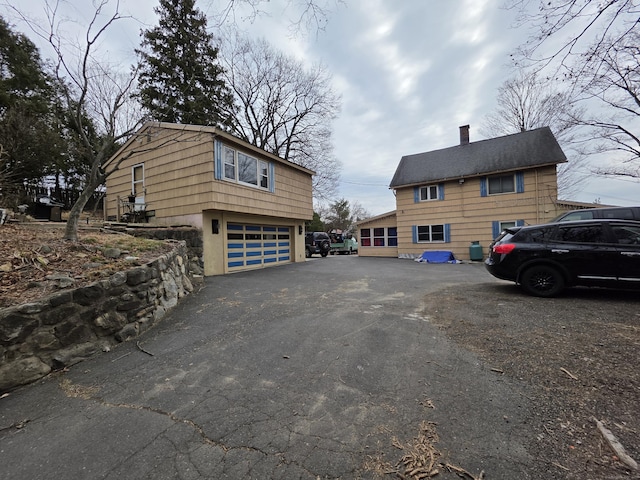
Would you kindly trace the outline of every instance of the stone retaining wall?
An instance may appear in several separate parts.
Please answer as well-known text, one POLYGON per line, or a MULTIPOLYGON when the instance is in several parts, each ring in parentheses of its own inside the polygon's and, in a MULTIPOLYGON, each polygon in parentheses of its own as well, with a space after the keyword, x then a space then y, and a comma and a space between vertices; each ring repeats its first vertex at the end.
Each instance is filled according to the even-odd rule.
POLYGON ((115 344, 134 338, 160 320, 171 307, 175 306, 180 298, 193 291, 188 268, 189 255, 184 241, 178 241, 174 250, 147 264, 114 274, 110 277, 80 288, 61 291, 37 302, 24 304, 0 310, 0 392, 37 380, 54 370, 74 364, 101 351, 107 351, 115 344))

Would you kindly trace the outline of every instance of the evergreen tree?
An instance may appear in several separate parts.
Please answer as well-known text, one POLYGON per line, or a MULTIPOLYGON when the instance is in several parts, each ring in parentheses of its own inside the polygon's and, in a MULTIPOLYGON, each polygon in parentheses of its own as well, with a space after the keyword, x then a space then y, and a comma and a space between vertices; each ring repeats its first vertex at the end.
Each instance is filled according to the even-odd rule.
POLYGON ((175 123, 218 126, 224 129, 232 124, 233 114, 233 99, 222 77, 223 71, 217 60, 218 50, 213 43, 213 35, 207 32, 207 20, 203 13, 195 8, 195 0, 160 0, 160 5, 154 10, 159 17, 159 26, 143 32, 142 48, 137 50, 140 71, 138 96, 142 105, 155 120, 175 123))
POLYGON ((2 154, 0 156, 0 189, 5 197, 3 201, 9 203, 23 201, 19 198, 24 185, 36 183, 51 170, 53 164, 63 157, 63 146, 60 140, 55 108, 55 90, 51 79, 46 73, 36 46, 25 35, 13 31, 10 25, 0 16, 0 145, 2 154), (12 197, 9 201, 7 195, 12 197))

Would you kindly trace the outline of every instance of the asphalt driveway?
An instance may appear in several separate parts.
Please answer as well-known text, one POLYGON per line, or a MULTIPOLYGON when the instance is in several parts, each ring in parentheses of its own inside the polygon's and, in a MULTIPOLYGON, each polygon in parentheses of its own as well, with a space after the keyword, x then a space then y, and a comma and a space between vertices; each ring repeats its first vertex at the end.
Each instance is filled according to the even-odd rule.
MULTIPOLYGON (((527 448, 533 435, 526 425, 530 413, 526 386, 499 374, 477 357, 448 340, 429 319, 440 303, 439 292, 454 285, 493 289, 499 282, 489 275, 481 264, 421 264, 408 260, 331 256, 302 263, 207 279, 202 289, 181 302, 160 324, 137 339, 29 386, 14 391, 0 401, 0 461, 3 479, 317 479, 396 478, 397 468, 413 451, 436 453, 438 462, 490 479, 542 478, 527 448)), ((439 478, 460 478, 455 472, 440 468, 439 478)))

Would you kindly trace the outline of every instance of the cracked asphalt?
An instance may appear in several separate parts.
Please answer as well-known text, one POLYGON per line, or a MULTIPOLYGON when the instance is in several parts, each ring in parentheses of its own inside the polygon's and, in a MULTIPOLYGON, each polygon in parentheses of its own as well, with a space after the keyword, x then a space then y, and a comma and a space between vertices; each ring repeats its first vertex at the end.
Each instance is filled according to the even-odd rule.
MULTIPOLYGON (((483 471, 486 479, 527 479, 533 462, 526 450, 528 405, 525 388, 498 374, 474 355, 448 340, 432 323, 422 301, 450 285, 496 283, 481 264, 421 264, 408 260, 332 256, 289 265, 206 279, 201 289, 183 300, 159 324, 136 339, 0 398, 0 462, 2 479, 353 479, 398 478, 386 467, 396 465, 405 453, 400 447, 418 436, 421 422, 435 423, 439 441, 434 446, 447 461, 477 476, 483 471)), ((443 470, 437 478, 461 478, 443 470)))

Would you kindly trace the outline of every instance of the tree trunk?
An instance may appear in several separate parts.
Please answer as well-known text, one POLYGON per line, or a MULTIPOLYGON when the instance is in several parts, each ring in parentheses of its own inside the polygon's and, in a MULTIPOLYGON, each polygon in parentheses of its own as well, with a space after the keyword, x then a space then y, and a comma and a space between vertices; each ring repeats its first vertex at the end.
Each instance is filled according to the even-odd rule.
POLYGON ((78 199, 73 205, 70 211, 65 230, 64 239, 73 242, 77 242, 78 238, 78 229, 80 221, 80 217, 83 211, 85 206, 93 194, 97 185, 87 184, 78 199))

